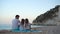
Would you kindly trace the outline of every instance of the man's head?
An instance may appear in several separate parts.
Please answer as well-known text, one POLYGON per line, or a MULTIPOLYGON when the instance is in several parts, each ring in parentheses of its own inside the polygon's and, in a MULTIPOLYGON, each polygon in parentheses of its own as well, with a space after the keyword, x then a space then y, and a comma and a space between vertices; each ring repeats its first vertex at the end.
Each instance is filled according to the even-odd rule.
POLYGON ((17 15, 15 17, 16 19, 20 19, 18 18, 21 16, 17 15))

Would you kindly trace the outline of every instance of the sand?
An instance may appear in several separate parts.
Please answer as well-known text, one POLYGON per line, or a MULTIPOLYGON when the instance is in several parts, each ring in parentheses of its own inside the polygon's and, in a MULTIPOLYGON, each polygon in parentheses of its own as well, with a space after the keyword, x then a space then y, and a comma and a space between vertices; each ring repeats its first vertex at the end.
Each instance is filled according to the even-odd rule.
POLYGON ((1 32, 0 34, 46 34, 46 32, 1 32))

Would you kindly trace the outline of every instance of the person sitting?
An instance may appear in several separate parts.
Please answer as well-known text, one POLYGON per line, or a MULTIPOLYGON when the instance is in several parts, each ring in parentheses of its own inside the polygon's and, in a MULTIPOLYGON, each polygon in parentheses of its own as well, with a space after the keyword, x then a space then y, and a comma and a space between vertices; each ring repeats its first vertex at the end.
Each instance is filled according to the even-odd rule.
POLYGON ((25 30, 31 30, 31 24, 30 24, 28 19, 26 17, 25 22, 25 30))
POLYGON ((21 19, 20 28, 19 26, 20 31, 23 31, 24 29, 24 19, 21 19))
POLYGON ((21 16, 17 15, 16 14, 15 19, 12 20, 12 30, 18 30, 19 29, 18 25, 20 22, 19 17, 21 16))

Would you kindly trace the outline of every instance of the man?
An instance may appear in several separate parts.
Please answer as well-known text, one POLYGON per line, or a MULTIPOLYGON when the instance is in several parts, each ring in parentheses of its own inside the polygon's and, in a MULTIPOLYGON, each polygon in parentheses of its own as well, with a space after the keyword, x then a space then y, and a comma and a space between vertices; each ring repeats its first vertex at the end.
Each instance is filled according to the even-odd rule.
POLYGON ((12 20, 12 29, 14 30, 18 30, 19 28, 20 21, 19 18, 21 16, 17 15, 16 14, 15 19, 12 20))

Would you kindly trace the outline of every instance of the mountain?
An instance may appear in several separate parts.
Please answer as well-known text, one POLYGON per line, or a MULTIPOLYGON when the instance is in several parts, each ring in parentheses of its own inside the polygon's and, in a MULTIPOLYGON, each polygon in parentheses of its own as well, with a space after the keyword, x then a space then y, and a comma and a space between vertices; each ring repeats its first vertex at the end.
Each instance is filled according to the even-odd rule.
POLYGON ((43 14, 42 14, 38 16, 37 16, 35 20, 33 20, 33 23, 39 23, 37 24, 43 23, 47 22, 46 21, 54 19, 54 18, 59 16, 58 13, 60 12, 59 9, 60 5, 56 5, 58 6, 54 6, 56 7, 49 10, 43 14))

